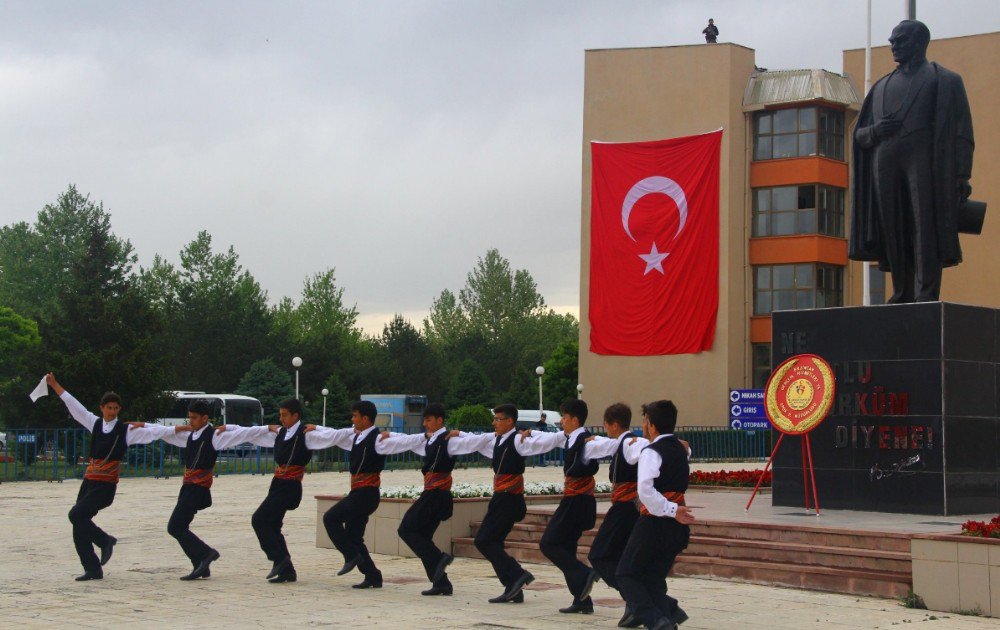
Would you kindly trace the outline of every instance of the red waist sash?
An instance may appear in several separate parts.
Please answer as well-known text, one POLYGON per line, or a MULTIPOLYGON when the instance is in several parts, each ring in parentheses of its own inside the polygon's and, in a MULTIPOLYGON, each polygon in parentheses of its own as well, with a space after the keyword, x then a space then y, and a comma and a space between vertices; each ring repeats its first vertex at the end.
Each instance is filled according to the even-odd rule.
POLYGON ((367 487, 371 487, 380 488, 380 473, 375 473, 359 473, 351 475, 351 490, 367 487))
POLYGON ((564 496, 593 495, 595 490, 595 480, 594 476, 582 477, 572 477, 568 476, 564 478, 564 496))
POLYGON ((494 479, 493 490, 495 494, 500 493, 519 494, 523 494, 524 490, 524 479, 523 475, 515 474, 495 474, 494 479))
POLYGON ((207 488, 211 488, 213 481, 213 469, 191 469, 185 468, 183 479, 183 484, 189 484, 201 486, 207 488))
POLYGON ((424 490, 451 490, 453 482, 453 479, 451 473, 429 472, 424 474, 424 490))
MULTIPOLYGON (((668 491, 661 494, 669 501, 676 503, 681 506, 686 505, 684 493, 678 492, 668 491)), ((640 515, 651 515, 645 505, 640 505, 640 515)))
POLYGON ((121 461, 117 460, 111 461, 90 459, 87 467, 85 471, 84 478, 89 480, 105 482, 117 484, 119 480, 119 474, 121 461))
POLYGON ((294 481, 300 481, 303 479, 305 471, 305 466, 297 465, 276 465, 274 471, 274 477, 278 479, 294 481))
POLYGON ((619 503, 625 503, 634 501, 637 497, 637 482, 617 482, 613 485, 612 494, 612 502, 619 503))

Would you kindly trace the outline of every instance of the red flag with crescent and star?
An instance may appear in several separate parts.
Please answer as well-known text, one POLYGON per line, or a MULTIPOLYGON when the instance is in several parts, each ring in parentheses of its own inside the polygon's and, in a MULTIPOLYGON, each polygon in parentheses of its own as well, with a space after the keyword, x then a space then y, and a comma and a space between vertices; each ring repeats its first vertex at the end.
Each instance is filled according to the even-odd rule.
POLYGON ((592 143, 592 198, 589 319, 591 326, 591 351, 598 354, 635 356, 693 353, 709 350, 713 345, 718 307, 719 227, 719 172, 722 129, 707 134, 657 141, 626 143, 592 143))

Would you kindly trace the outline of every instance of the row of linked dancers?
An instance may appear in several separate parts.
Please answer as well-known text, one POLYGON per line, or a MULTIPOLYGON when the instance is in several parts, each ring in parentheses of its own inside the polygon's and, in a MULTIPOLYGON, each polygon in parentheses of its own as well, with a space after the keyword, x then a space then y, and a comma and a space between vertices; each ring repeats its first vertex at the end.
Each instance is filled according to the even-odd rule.
POLYGON ((119 421, 121 398, 109 392, 100 401, 101 416, 93 415, 49 374, 46 380, 76 420, 92 433, 90 457, 76 503, 69 512, 75 546, 85 572, 76 581, 100 579, 118 541, 92 522, 97 513, 112 504, 128 446, 161 440, 182 447, 185 467, 182 485, 167 527, 193 566, 180 580, 206 579, 220 553, 192 533, 190 526, 197 512, 209 507, 217 453, 246 442, 274 449, 275 472, 267 495, 250 519, 261 547, 273 566, 265 578, 273 584, 297 581, 297 573, 281 530, 285 512, 298 508, 302 498, 302 480, 313 451, 335 446, 349 452, 351 492, 322 516, 326 532, 345 560, 338 576, 358 570, 364 577, 353 589, 382 588, 383 578, 364 543, 365 526, 380 501, 380 477, 387 455, 412 451, 423 458, 424 490, 402 519, 397 533, 421 560, 431 586, 422 596, 448 596, 454 591, 446 570, 454 557, 435 546, 433 536, 440 523, 452 517, 452 473, 458 456, 477 452, 490 459, 494 473, 493 496, 474 541, 477 549, 491 564, 504 590, 489 603, 521 603, 534 576, 505 551, 504 542, 516 523, 525 518, 524 477, 526 458, 560 447, 564 449, 564 494, 541 539, 540 551, 561 570, 573 601, 559 612, 593 614, 592 588, 599 578, 620 592, 627 605, 619 627, 675 628, 689 617, 667 593, 666 577, 678 554, 687 547, 694 514, 685 504, 690 448, 673 434, 678 414, 673 402, 660 400, 642 406, 643 439, 630 432, 632 412, 623 402, 609 406, 603 415, 606 436, 592 436, 584 427, 589 412, 585 401, 570 398, 561 404, 562 432, 516 431, 517 407, 505 403, 494 408, 494 433, 472 434, 446 429, 444 406, 429 404, 422 417, 426 433, 410 435, 378 431, 374 424, 378 411, 371 401, 353 403, 351 427, 339 429, 303 424, 301 403, 293 398, 279 404, 280 425, 213 427, 209 422, 210 407, 202 400, 190 404, 187 425, 171 426, 119 421), (591 545, 588 566, 577 557, 578 539, 596 524, 595 476, 602 458, 610 458, 611 504, 591 545))

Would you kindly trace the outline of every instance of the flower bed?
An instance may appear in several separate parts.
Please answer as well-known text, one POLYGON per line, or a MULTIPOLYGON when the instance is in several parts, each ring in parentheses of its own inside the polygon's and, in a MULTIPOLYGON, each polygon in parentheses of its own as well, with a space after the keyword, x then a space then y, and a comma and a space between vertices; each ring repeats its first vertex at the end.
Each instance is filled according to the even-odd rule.
MULTIPOLYGON (((457 483, 452 486, 452 495, 456 498, 470 498, 491 497, 493 493, 492 485, 488 484, 466 483, 457 483)), ((423 485, 411 485, 409 486, 387 487, 381 488, 380 496, 384 498, 415 499, 419 497, 423 489, 423 485)), ((524 485, 524 494, 529 496, 552 495, 561 495, 563 491, 563 483, 527 482, 524 485)), ((595 494, 610 493, 612 489, 610 482, 597 482, 595 486, 595 494)))
MULTIPOLYGON (((737 470, 731 471, 721 470, 712 472, 696 471, 690 473, 689 480, 689 485, 705 485, 739 487, 754 487, 761 476, 761 470, 737 470)), ((772 487, 772 474, 769 469, 764 475, 761 487, 772 487)))
POLYGON ((962 535, 966 536, 992 538, 1000 538, 1000 514, 987 522, 981 521, 967 521, 962 526, 962 535))

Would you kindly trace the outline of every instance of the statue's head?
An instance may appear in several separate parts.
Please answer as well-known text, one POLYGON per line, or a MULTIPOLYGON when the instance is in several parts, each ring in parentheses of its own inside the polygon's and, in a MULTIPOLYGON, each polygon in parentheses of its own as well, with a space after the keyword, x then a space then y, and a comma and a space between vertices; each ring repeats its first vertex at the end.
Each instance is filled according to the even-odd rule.
POLYGON ((893 30, 889 39, 894 61, 898 63, 907 63, 915 59, 925 58, 930 38, 929 28, 921 22, 914 20, 903 20, 893 30))

